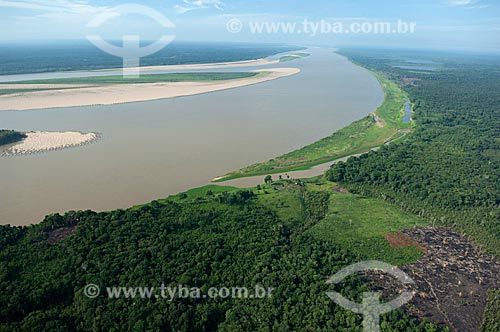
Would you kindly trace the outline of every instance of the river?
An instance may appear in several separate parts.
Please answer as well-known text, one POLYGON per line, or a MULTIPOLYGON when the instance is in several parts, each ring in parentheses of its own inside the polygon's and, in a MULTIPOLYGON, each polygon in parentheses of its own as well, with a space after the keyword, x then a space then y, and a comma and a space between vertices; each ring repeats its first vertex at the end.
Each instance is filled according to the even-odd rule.
MULTIPOLYGON (((301 69, 301 73, 290 77, 251 86, 201 95, 163 100, 106 106, 65 108, 28 111, 0 111, 0 127, 26 131, 34 130, 98 132, 102 134, 102 139, 96 143, 76 148, 26 156, 0 158, 0 224, 23 225, 39 222, 49 213, 86 209, 100 211, 129 207, 207 184, 211 179, 256 162, 263 161, 311 143, 374 111, 383 99, 383 92, 377 80, 368 72, 328 49, 313 48, 308 50, 309 57, 280 64, 271 67, 296 67, 301 69)), ((235 71, 265 68, 239 68, 235 71)))

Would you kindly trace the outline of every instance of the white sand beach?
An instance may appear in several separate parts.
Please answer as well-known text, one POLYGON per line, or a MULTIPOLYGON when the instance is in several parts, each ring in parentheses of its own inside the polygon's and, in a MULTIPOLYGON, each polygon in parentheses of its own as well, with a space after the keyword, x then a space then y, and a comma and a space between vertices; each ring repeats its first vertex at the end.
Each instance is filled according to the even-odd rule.
POLYGON ((0 96, 0 110, 29 110, 51 108, 83 106, 104 105, 154 100, 194 95, 236 88, 260 83, 293 75, 299 73, 301 69, 293 68, 271 68, 264 71, 256 71, 264 74, 248 78, 222 81, 198 82, 170 82, 112 85, 85 87, 80 86, 70 89, 25 92, 0 96))
POLYGON ((98 139, 98 135, 94 133, 88 133, 86 134, 78 132, 49 132, 37 131, 35 132, 28 132, 25 139, 4 151, 1 155, 8 156, 28 155, 30 154, 74 147, 94 142, 98 139))

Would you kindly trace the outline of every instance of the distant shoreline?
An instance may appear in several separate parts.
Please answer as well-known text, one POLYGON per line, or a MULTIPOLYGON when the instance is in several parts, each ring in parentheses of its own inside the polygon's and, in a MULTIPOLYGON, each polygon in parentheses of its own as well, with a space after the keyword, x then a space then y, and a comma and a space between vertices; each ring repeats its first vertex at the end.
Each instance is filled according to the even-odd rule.
MULTIPOLYGON (((25 41, 14 41, 1 43, 0 48, 10 50, 2 53, 2 63, 0 63, 0 82, 4 76, 61 73, 75 73, 88 71, 119 70, 123 67, 122 59, 104 52, 86 39, 66 41, 50 40, 41 42, 25 41), (39 56, 36 62, 32 61, 33 53, 39 56)), ((307 47, 282 43, 247 43, 183 41, 176 40, 163 49, 146 57, 141 57, 140 62, 141 66, 150 67, 173 65, 220 63, 231 62, 239 62, 266 59, 273 59, 283 53, 300 51, 307 47)), ((155 40, 141 40, 141 47, 155 42, 155 40)), ((121 38, 117 40, 108 40, 119 47, 122 42, 121 38)))
MULTIPOLYGON (((220 69, 240 68, 247 67, 256 67, 274 65, 279 64, 281 60, 277 59, 271 60, 267 58, 259 58, 259 59, 235 61, 207 63, 199 63, 172 65, 162 65, 144 66, 128 68, 126 69, 131 71, 138 70, 142 73, 148 73, 160 71, 170 72, 203 70, 220 69)), ((82 76, 82 73, 107 74, 111 75, 122 74, 123 68, 121 67, 111 67, 99 69, 51 71, 49 72, 40 72, 13 74, 4 74, 0 75, 0 84, 8 84, 14 82, 28 80, 41 80, 45 79, 44 76, 51 76, 49 77, 60 75, 64 77, 78 77, 82 76), (40 78, 31 78, 34 76, 40 76, 40 78)))

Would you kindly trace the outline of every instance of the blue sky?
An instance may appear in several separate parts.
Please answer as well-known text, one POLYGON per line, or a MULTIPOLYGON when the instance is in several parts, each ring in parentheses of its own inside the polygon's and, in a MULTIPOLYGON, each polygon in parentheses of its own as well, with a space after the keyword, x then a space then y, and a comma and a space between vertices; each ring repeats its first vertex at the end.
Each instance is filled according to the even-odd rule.
MULTIPOLYGON (((325 45, 390 46, 444 49, 448 48, 487 51, 500 51, 500 0, 379 0, 318 0, 314 1, 272 0, 151 0, 135 3, 154 8, 174 23, 176 28, 164 29, 149 18, 138 15, 128 15, 108 21, 98 29, 99 35, 109 39, 119 39, 126 34, 140 35, 142 39, 153 40, 164 34, 176 35, 177 40, 212 41, 285 42, 313 45, 318 44, 325 45), (254 34, 249 31, 248 22, 302 22, 305 18, 313 22, 323 20, 330 22, 395 22, 399 19, 417 24, 415 34, 358 34, 354 35, 332 34, 319 34, 313 37, 309 35, 276 33, 272 34, 254 34), (226 22, 231 19, 239 19, 243 24, 243 30, 238 34, 227 32, 226 22)), ((83 39, 91 32, 86 24, 95 17, 115 6, 133 1, 106 0, 102 1, 86 0, 0 0, 0 41, 74 39, 83 39)))

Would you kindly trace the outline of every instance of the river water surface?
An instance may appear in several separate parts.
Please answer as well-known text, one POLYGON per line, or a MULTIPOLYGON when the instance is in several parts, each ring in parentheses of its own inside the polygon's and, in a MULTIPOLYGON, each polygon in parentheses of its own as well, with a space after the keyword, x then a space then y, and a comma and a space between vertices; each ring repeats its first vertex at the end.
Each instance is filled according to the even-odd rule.
MULTIPOLYGON (((91 209, 98 211, 125 208, 207 184, 210 179, 259 161, 263 161, 311 143, 374 111, 383 99, 383 92, 377 81, 368 71, 356 66, 331 50, 315 48, 307 51, 312 56, 271 67, 297 67, 302 70, 300 74, 256 85, 202 95, 155 101, 105 106, 65 108, 28 111, 0 111, 0 127, 26 131, 33 130, 99 132, 103 139, 94 144, 71 149, 27 156, 0 157, 0 224, 23 225, 40 222, 46 214, 71 210, 91 209)), ((236 71, 266 67, 236 69, 236 71)))

